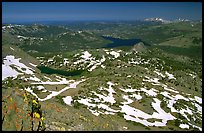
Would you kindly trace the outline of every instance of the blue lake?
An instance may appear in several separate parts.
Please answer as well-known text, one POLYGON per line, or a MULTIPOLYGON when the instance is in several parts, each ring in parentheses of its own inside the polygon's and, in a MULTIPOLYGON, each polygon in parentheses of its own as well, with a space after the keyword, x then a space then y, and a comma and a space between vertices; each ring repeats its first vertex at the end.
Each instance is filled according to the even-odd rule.
POLYGON ((67 71, 65 71, 56 69, 48 68, 50 67, 41 66, 37 66, 37 68, 42 72, 40 73, 51 74, 57 74, 65 76, 75 76, 80 75, 85 71, 81 70, 67 71))
POLYGON ((148 45, 148 44, 144 42, 140 39, 122 39, 110 37, 102 36, 104 39, 112 41, 112 43, 107 44, 102 48, 112 48, 124 46, 133 46, 137 43, 142 42, 146 45, 148 45))

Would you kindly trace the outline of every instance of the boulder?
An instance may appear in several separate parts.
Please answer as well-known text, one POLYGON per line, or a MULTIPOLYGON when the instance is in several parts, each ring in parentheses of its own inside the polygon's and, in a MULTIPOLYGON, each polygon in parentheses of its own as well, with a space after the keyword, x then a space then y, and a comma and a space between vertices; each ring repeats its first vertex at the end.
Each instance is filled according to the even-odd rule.
POLYGON ((132 49, 134 51, 141 52, 146 50, 146 47, 143 42, 138 42, 140 43, 135 44, 132 49))

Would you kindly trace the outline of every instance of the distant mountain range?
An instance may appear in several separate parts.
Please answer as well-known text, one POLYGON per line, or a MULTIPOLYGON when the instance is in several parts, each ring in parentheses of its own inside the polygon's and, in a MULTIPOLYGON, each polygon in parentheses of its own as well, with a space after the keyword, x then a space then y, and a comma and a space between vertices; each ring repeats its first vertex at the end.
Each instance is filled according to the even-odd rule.
POLYGON ((70 20, 56 21, 52 20, 48 21, 50 20, 44 21, 36 21, 22 22, 18 22, 4 23, 4 22, 2 23, 3 25, 8 24, 25 24, 23 25, 37 24, 54 25, 65 25, 69 24, 84 23, 99 23, 103 24, 112 23, 116 24, 121 23, 126 23, 135 22, 133 23, 154 22, 168 23, 177 22, 202 22, 202 19, 198 20, 191 20, 184 18, 180 18, 172 20, 169 20, 158 17, 153 17, 151 18, 140 19, 130 20, 82 20, 84 21, 80 20, 70 20))
MULTIPOLYGON (((144 19, 144 21, 151 22, 156 22, 167 23, 180 22, 190 22, 194 20, 191 20, 183 18, 179 18, 174 20, 167 20, 160 18, 156 17, 154 18, 148 18, 144 19)), ((199 22, 202 22, 202 20, 199 20, 199 22)))
POLYGON ((167 23, 171 23, 171 21, 162 19, 163 18, 147 18, 143 20, 145 21, 158 22, 167 23))

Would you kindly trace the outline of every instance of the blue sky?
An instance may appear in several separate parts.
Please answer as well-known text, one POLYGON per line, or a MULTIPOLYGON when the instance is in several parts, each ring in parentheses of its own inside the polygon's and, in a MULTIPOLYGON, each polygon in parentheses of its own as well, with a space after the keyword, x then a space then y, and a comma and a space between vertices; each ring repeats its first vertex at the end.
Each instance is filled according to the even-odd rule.
POLYGON ((190 19, 197 20, 202 18, 202 3, 198 2, 2 2, 2 18, 3 23, 17 22, 40 21, 55 21, 78 20, 135 20, 153 17, 160 17, 166 19, 170 19, 185 18, 190 19))

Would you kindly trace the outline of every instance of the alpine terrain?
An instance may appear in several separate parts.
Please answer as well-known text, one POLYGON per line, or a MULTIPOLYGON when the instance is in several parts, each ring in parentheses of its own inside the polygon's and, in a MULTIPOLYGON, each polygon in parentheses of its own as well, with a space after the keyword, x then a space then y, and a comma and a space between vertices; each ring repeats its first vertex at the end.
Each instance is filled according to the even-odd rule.
POLYGON ((107 130, 111 131, 115 130, 120 131, 202 131, 202 21, 185 21, 181 20, 171 21, 158 18, 148 18, 143 21, 107 22, 94 22, 58 23, 44 24, 40 23, 24 24, 2 24, 2 130, 7 131, 90 131, 107 130))

